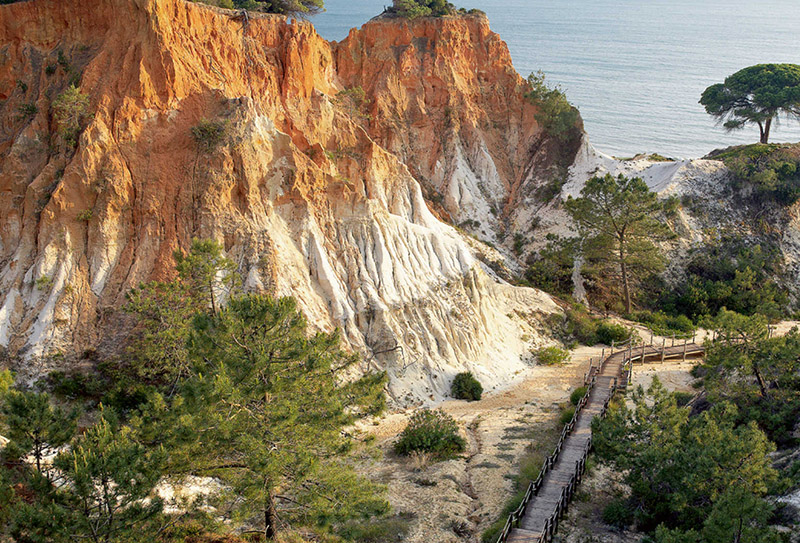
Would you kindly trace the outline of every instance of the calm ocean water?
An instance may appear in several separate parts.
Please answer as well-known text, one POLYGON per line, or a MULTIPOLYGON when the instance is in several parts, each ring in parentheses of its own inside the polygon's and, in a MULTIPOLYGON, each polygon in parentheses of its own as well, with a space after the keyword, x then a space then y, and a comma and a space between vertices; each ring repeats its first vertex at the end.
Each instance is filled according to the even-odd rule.
MULTIPOLYGON (((492 28, 507 42, 517 71, 524 76, 541 68, 551 82, 560 84, 571 101, 580 108, 590 140, 601 150, 621 157, 643 152, 655 152, 674 157, 699 157, 718 147, 758 141, 758 127, 731 134, 717 127, 697 102, 706 86, 722 81, 726 75, 753 64, 771 62, 800 63, 800 0, 484 0, 472 2, 454 1, 457 6, 481 8, 488 14, 492 28)), ((330 40, 343 40, 351 27, 357 27, 382 11, 390 0, 326 0, 327 12, 312 19, 321 35, 330 40)), ((800 141, 800 122, 785 122, 773 132, 772 141, 800 141)))

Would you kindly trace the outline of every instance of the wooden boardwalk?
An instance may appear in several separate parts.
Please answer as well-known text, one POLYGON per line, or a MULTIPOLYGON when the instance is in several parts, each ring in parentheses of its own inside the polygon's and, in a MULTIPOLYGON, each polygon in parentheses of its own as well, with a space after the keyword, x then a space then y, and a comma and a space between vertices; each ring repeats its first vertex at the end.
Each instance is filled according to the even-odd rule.
POLYGON ((632 374, 633 363, 646 361, 653 362, 703 355, 704 351, 702 346, 686 341, 675 346, 674 338, 671 345, 649 345, 634 347, 629 345, 615 353, 613 346, 609 355, 602 360, 599 366, 592 366, 585 378, 588 390, 576 409, 575 416, 565 427, 554 453, 546 459, 539 477, 529 487, 523 502, 517 510, 511 514, 499 538, 497 543, 547 543, 551 541, 557 529, 559 521, 565 512, 584 471, 586 458, 591 447, 591 423, 595 416, 603 416, 612 397, 617 390, 625 390, 632 374))

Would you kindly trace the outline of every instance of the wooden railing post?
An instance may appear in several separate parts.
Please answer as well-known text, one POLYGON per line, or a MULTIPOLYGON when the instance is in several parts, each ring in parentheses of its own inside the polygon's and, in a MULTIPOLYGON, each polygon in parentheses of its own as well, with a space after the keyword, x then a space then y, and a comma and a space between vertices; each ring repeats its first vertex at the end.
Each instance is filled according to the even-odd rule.
POLYGON ((611 347, 611 351, 610 356, 612 356, 614 352, 614 348, 615 342, 612 338, 611 347))
POLYGON ((684 363, 686 360, 687 344, 688 340, 686 339, 684 341, 682 360, 684 363))
POLYGON ((661 363, 663 364, 665 358, 666 344, 666 336, 663 340, 661 355, 661 363))
POLYGON ((674 347, 675 345, 675 335, 673 332, 671 346, 674 347))

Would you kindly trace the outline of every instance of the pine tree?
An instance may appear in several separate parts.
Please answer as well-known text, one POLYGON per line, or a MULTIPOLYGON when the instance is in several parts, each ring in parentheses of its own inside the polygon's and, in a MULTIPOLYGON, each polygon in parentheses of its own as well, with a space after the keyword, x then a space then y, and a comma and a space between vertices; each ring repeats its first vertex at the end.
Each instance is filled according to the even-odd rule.
POLYGON ((43 475, 50 471, 43 462, 46 457, 54 454, 59 448, 70 440, 75 433, 78 414, 76 410, 68 410, 52 405, 49 394, 24 391, 11 390, 4 395, 2 408, 0 410, 6 430, 5 435, 10 441, 3 450, 7 460, 18 460, 30 455, 33 459, 36 470, 43 475))
POLYGON ((587 264, 597 268, 601 280, 620 284, 626 313, 630 313, 632 309, 632 293, 636 281, 663 269, 665 261, 663 255, 655 243, 674 237, 669 227, 658 216, 665 208, 641 178, 628 178, 622 175, 615 177, 607 173, 604 177, 592 177, 585 185, 579 198, 569 198, 565 204, 582 237, 582 250, 587 264))
POLYGON ((343 427, 383 408, 385 375, 371 374, 351 382, 344 379, 358 359, 340 350, 338 335, 319 333, 307 338, 306 322, 292 299, 248 296, 232 299, 224 310, 196 319, 189 349, 197 372, 184 385, 176 423, 177 434, 185 437, 175 461, 192 473, 218 476, 228 485, 233 496, 230 505, 236 519, 256 521, 263 536, 272 540, 282 525, 318 523, 344 519, 356 515, 383 512, 388 507, 375 486, 356 474, 341 458, 353 443, 343 435, 343 427))
POLYGON ((223 248, 216 241, 194 239, 187 255, 179 250, 174 253, 178 278, 169 282, 154 281, 142 284, 128 293, 128 301, 124 309, 138 317, 139 327, 128 350, 129 357, 124 368, 134 383, 144 382, 168 387, 173 391, 178 381, 189 375, 189 361, 186 346, 194 316, 209 310, 217 312, 221 294, 231 295, 238 283, 234 263, 223 254, 223 248))

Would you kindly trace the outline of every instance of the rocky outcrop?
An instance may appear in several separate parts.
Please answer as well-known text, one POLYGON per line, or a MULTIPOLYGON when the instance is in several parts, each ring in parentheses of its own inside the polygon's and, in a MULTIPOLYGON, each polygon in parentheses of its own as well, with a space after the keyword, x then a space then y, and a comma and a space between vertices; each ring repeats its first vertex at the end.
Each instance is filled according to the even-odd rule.
POLYGON ((120 312, 126 291, 145 279, 170 277, 174 249, 187 247, 193 237, 216 238, 238 265, 247 289, 295 296, 312 324, 323 329, 340 328, 347 344, 365 354, 364 366, 389 370, 392 396, 401 402, 435 399, 445 394, 453 374, 466 368, 476 372, 488 388, 504 385, 524 372, 529 348, 546 340, 537 333, 536 312, 556 312, 558 307, 542 292, 505 285, 475 257, 474 243, 432 214, 420 183, 432 198, 443 193, 443 209, 430 202, 439 217, 478 217, 493 224, 492 204, 499 216, 538 164, 549 167, 538 149, 546 147, 504 45, 480 15, 411 22, 376 20, 335 45, 321 39, 311 24, 268 15, 242 19, 239 14, 178 0, 33 0, 0 7, 0 344, 29 371, 33 361, 55 352, 75 357, 90 349, 113 352, 125 330, 120 312), (72 82, 89 95, 91 115, 74 148, 56 132, 51 103, 72 82), (204 118, 225 126, 225 142, 207 153, 193 141, 191 131, 204 118), (341 92, 361 86, 368 112, 341 92))

